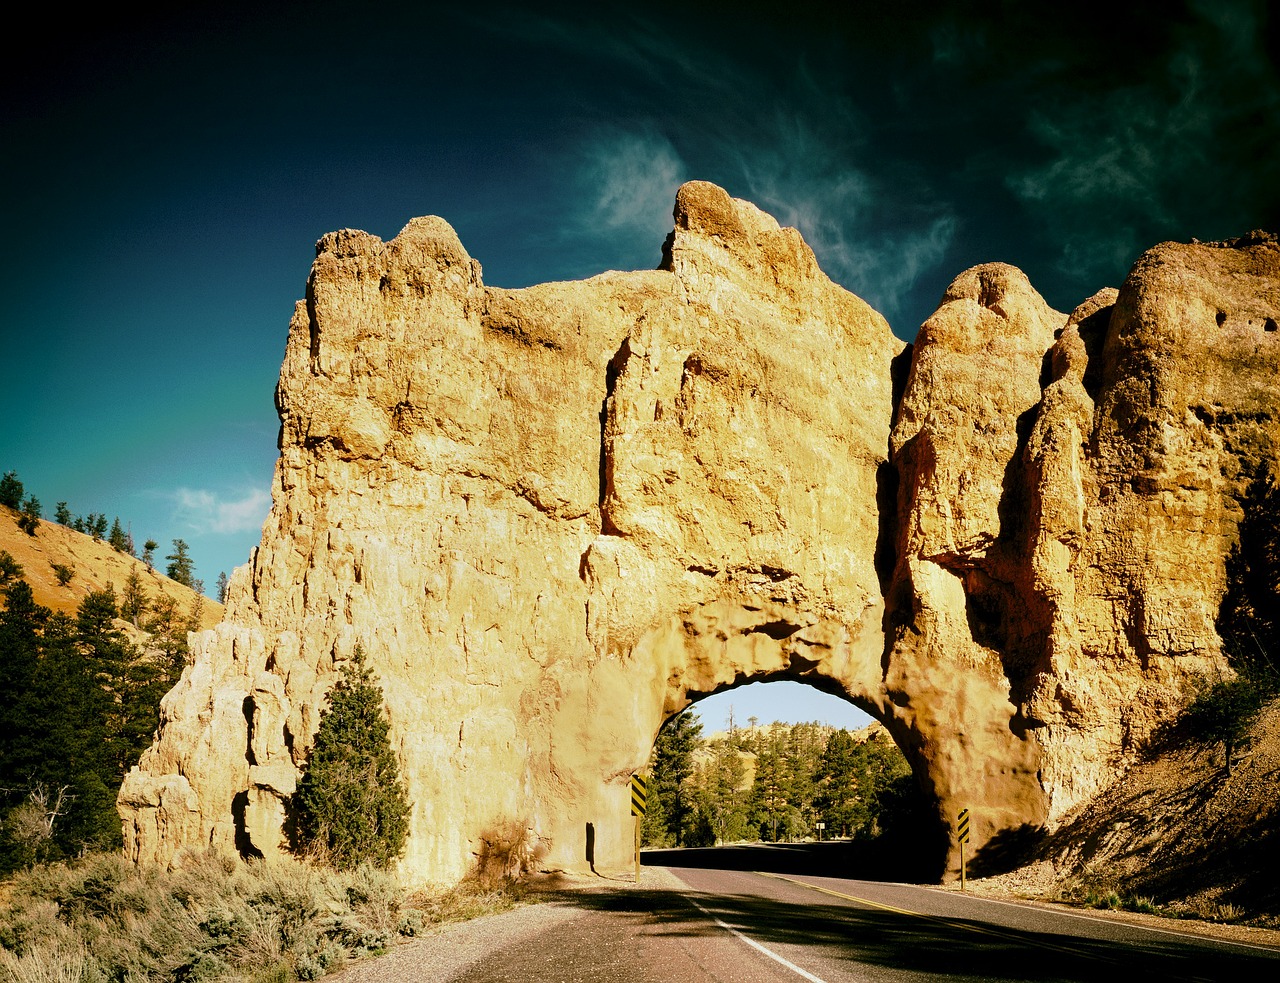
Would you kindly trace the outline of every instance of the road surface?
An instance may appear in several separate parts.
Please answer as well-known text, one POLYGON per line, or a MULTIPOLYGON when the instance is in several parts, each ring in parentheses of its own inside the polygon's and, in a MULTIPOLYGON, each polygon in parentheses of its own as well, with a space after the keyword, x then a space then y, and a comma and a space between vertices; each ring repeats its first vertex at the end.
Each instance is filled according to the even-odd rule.
MULTIPOLYGON (((343 980, 394 983, 411 980, 471 983, 867 983, 930 980, 973 981, 982 980, 1273 980, 1280 972, 1280 949, 1212 940, 1182 933, 1172 920, 1168 928, 1152 929, 1093 916, 991 900, 926 887, 849 879, 802 871, 784 873, 673 866, 645 874, 661 887, 567 893, 553 905, 538 905, 506 923, 495 921, 474 940, 475 952, 465 956, 456 944, 452 951, 457 964, 436 966, 421 956, 393 969, 399 951, 385 959, 385 975, 371 975, 372 964, 343 980)), ((664 864, 679 858, 678 851, 661 853, 664 864)))

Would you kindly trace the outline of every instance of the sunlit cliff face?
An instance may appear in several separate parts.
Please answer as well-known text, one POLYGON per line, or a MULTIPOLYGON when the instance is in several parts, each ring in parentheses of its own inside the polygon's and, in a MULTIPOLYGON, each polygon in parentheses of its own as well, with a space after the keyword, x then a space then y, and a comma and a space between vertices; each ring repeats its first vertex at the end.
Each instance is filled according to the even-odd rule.
POLYGON ((662 269, 508 291, 484 286, 480 269, 442 219, 415 219, 391 242, 348 230, 322 239, 304 300, 296 308, 277 394, 282 436, 271 514, 251 563, 233 575, 226 621, 194 639, 195 662, 165 701, 160 736, 120 792, 128 852, 140 862, 171 862, 182 848, 209 844, 269 858, 283 850, 288 805, 337 667, 360 645, 379 675, 414 814, 403 871, 418 882, 453 882, 478 865, 585 869, 588 822, 597 870, 631 862, 627 780, 643 766, 660 723, 697 697, 752 679, 797 679, 847 697, 883 720, 938 803, 940 826, 969 807, 976 847, 1004 831, 1051 822, 1117 772, 1140 739, 1173 708, 1186 675, 1218 663, 1212 617, 1233 526, 1234 475, 1270 454, 1277 334, 1214 324, 1217 310, 1276 309, 1275 243, 1157 248, 1113 298, 1097 298, 1071 318, 1050 309, 1017 269, 993 264, 960 275, 908 355, 879 314, 825 277, 799 234, 708 183, 682 187, 662 269), (1215 426, 1185 406, 1197 378, 1197 401, 1214 400, 1215 426), (1203 305, 1215 343, 1181 324, 1203 305))

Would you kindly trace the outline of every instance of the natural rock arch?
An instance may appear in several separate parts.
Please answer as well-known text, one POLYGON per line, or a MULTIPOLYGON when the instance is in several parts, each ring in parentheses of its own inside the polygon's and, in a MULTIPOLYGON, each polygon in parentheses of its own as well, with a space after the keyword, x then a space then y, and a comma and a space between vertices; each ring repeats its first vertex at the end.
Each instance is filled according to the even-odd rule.
MULTIPOLYGON (((790 673, 843 693, 875 712, 917 765, 949 823, 960 805, 973 811, 976 847, 1000 831, 1054 821, 1120 769, 1144 734, 1169 713, 1182 678, 1219 662, 1211 612, 1233 530, 1228 462, 1271 460, 1275 333, 1261 337, 1246 383, 1227 360, 1215 378, 1217 420, 1192 454, 1162 442, 1177 407, 1160 410, 1159 389, 1129 384, 1146 370, 1140 351, 1182 345, 1143 301, 1168 288, 1141 280, 1067 322, 1010 266, 980 267, 959 277, 907 356, 881 316, 830 282, 797 232, 703 182, 680 189, 661 268, 516 290, 487 287, 453 231, 442 219, 414 219, 392 242, 344 230, 319 243, 306 297, 295 309, 277 394, 282 426, 272 510, 250 563, 231 577, 226 620, 192 639, 195 661, 163 704, 158 738, 121 789, 127 852, 138 861, 171 862, 185 846, 281 851, 283 817, 336 669, 361 644, 379 675, 414 809, 404 872, 420 882, 458 880, 479 862, 584 869, 585 824, 597 828, 596 862, 628 863, 628 777, 643 765, 662 719, 691 698, 742 678, 790 673), (1165 422, 1133 430, 1130 392, 1155 393, 1144 418, 1165 422), (1209 601, 1155 612, 1156 597, 1188 599, 1193 585, 1209 601), (1174 574, 1164 558, 1192 539, 1174 574)), ((1223 247, 1216 258, 1248 266, 1223 288, 1238 315, 1276 306, 1274 244, 1223 247)), ((1202 254, 1176 258, 1215 283, 1202 254)))

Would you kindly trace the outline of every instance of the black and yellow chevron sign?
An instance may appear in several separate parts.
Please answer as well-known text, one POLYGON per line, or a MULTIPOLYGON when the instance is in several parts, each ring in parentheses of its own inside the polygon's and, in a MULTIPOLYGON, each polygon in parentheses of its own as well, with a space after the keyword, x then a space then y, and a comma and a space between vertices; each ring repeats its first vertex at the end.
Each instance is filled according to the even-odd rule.
POLYGON ((632 777, 631 784, 631 815, 642 818, 646 813, 647 803, 647 780, 642 776, 637 774, 632 777))
POLYGON ((958 816, 957 837, 957 842, 962 843, 968 842, 970 833, 969 820, 969 811, 967 808, 960 811, 958 816))

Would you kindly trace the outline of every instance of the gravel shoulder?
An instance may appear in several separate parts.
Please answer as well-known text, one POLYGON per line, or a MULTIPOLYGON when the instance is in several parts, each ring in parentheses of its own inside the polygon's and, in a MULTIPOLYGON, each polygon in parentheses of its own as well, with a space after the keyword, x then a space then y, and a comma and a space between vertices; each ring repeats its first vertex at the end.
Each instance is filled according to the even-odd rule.
POLYGON ((335 983, 396 983, 427 980, 447 981, 463 973, 494 949, 535 937, 551 927, 582 916, 583 912, 563 903, 527 903, 508 911, 441 926, 420 937, 397 946, 381 956, 356 963, 324 978, 335 983))
MULTIPOLYGON (((584 893, 605 893, 635 890, 637 886, 629 880, 592 877, 568 877, 559 875, 542 883, 534 882, 527 901, 512 910, 436 927, 421 937, 402 943, 379 957, 358 962, 325 977, 326 983, 406 983, 430 980, 441 983, 458 977, 493 951, 539 937, 551 928, 586 916, 588 911, 551 894, 572 891, 584 893)), ((685 884, 664 868, 644 868, 639 888, 643 890, 688 890, 685 884)))
MULTIPOLYGON (((967 882, 967 892, 975 896, 1051 910, 1066 911, 1076 915, 1140 926, 1146 928, 1238 943, 1280 949, 1280 930, 1256 926, 1215 922, 1186 918, 1177 918, 1129 911, 1097 909, 1043 900, 1020 891, 1003 877, 967 882)), ((948 885, 933 888, 940 891, 959 891, 958 885, 948 885)))

